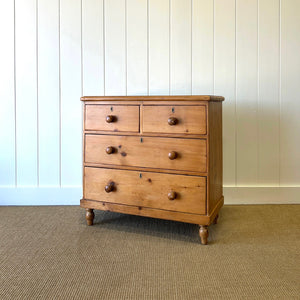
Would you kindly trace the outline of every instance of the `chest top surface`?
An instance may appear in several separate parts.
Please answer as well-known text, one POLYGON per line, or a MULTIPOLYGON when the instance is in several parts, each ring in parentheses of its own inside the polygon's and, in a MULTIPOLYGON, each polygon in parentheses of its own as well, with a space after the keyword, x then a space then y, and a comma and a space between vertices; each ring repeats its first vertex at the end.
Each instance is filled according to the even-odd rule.
POLYGON ((135 101, 224 101, 225 98, 221 96, 207 95, 181 95, 165 96, 167 95, 159 96, 146 96, 140 95, 142 96, 85 96, 81 97, 81 101, 135 101))

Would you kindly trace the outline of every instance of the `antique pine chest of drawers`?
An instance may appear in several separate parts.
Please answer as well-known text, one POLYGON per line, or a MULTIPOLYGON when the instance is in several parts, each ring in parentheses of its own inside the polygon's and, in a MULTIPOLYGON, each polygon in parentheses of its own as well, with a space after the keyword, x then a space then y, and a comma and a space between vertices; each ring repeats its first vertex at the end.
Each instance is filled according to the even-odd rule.
POLYGON ((212 223, 216 223, 219 211, 224 201, 222 185, 222 102, 225 98, 218 96, 105 96, 99 97, 94 96, 80 98, 84 102, 83 111, 83 196, 80 203, 86 210, 87 225, 93 225, 94 214, 93 210, 96 209, 192 223, 200 225, 199 233, 202 244, 207 244, 208 226, 212 223))

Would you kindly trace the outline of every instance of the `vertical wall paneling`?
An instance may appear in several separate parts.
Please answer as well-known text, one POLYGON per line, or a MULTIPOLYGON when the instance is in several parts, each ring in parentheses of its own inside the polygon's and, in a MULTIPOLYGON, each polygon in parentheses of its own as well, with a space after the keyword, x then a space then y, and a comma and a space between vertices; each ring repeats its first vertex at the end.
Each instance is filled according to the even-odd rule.
POLYGON ((223 179, 224 185, 235 186, 235 159, 236 155, 235 146, 236 143, 235 136, 236 131, 235 122, 236 115, 235 114, 236 105, 235 96, 235 0, 215 0, 214 8, 215 12, 214 19, 214 54, 215 58, 214 67, 214 93, 218 95, 222 95, 227 99, 223 104, 223 172, 224 174, 223 179))
POLYGON ((82 0, 82 54, 83 62, 82 60, 83 72, 83 95, 104 95, 104 36, 103 31, 104 29, 103 0, 82 0))
POLYGON ((279 11, 279 0, 259 0, 258 13, 259 26, 258 31, 258 64, 259 68, 258 101, 258 150, 258 169, 258 185, 277 186, 279 185, 279 98, 279 11))
MULTIPOLYGON (((1 101, 0 118, 0 138, 1 142, 0 161, 0 205, 20 195, 25 196, 11 204, 52 204, 54 194, 59 199, 68 199, 64 204, 69 204, 75 193, 80 194, 82 153, 82 104, 79 99, 81 95, 125 95, 214 94, 226 96, 223 107, 223 175, 226 203, 258 203, 299 202, 300 174, 300 100, 300 4, 299 0, 65 0, 13 0, 0 2, 0 29, 3 45, 0 49, 0 97, 1 101), (48 194, 50 199, 40 200, 41 195, 48 194)), ((72 204, 78 204, 79 195, 72 204)))
POLYGON ((258 180, 258 125, 257 123, 258 95, 258 13, 257 1, 249 0, 236 0, 236 6, 236 70, 237 116, 237 141, 236 165, 237 171, 237 185, 256 185, 258 180))
POLYGON ((17 165, 17 186, 36 186, 38 183, 38 167, 37 134, 37 21, 37 4, 36 0, 15 0, 15 18, 16 60, 16 143, 17 165))
POLYGON ((0 135, 1 144, 0 165, 0 185, 5 186, 15 186, 15 103, 14 80, 15 71, 14 70, 14 2, 10 1, 4 2, 3 0, 0 4, 0 33, 2 41, 5 46, 1 47, 0 64, 1 67, 0 72, 0 97, 1 101, 0 118, 0 128, 1 126, 0 135))
MULTIPOLYGON (((214 1, 200 0, 192 0, 192 4, 193 8, 192 13, 192 94, 213 94, 214 64, 214 1)), ((226 10, 229 9, 225 7, 226 10)))
POLYGON ((148 49, 149 53, 149 95, 168 95, 169 93, 169 50, 170 35, 169 34, 170 29, 169 8, 169 4, 170 0, 149 0, 149 9, 148 13, 149 17, 149 45, 148 49))
POLYGON ((170 16, 171 20, 171 32, 170 53, 171 57, 170 62, 170 94, 174 95, 187 94, 191 94, 191 22, 192 16, 191 5, 191 1, 172 0, 170 9, 171 13, 170 16))
POLYGON ((148 10, 148 0, 127 0, 126 11, 126 18, 127 30, 126 34, 127 38, 127 95, 147 95, 148 91, 148 62, 147 58, 148 36, 148 22, 147 18, 148 10))
POLYGON ((280 184, 284 186, 300 186, 300 123, 299 119, 300 113, 300 91, 299 87, 300 79, 300 18, 300 1, 296 0, 282 0, 281 3, 281 86, 281 104, 280 127, 280 184))
POLYGON ((126 28, 125 15, 126 11, 125 8, 126 0, 104 0, 105 14, 105 95, 126 95, 126 43, 125 26, 126 28))
POLYGON ((61 76, 61 160, 61 186, 75 186, 81 184, 81 155, 82 151, 81 142, 81 135, 82 125, 80 96, 81 96, 81 0, 60 0, 60 58, 61 64, 60 68, 61 76))
POLYGON ((60 134, 59 97, 59 1, 39 0, 38 5, 38 82, 38 130, 39 170, 39 186, 59 186, 60 180, 60 134))

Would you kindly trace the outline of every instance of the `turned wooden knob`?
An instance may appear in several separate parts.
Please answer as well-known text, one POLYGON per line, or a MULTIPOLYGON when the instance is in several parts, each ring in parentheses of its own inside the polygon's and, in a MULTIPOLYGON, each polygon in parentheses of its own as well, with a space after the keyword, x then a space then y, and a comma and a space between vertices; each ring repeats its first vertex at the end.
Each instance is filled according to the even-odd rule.
POLYGON ((169 152, 168 156, 170 160, 173 160, 177 158, 177 153, 174 151, 170 151, 172 152, 169 152))
POLYGON ((111 182, 105 186, 105 191, 108 193, 112 192, 114 189, 114 184, 115 183, 111 182))
POLYGON ((174 191, 170 191, 168 194, 168 199, 171 200, 175 200, 177 196, 177 193, 174 191))
POLYGON ((106 153, 109 154, 110 154, 114 153, 115 149, 114 151, 114 147, 110 146, 106 148, 106 153))
POLYGON ((117 119, 112 115, 108 115, 106 118, 106 122, 109 123, 111 123, 115 121, 117 119))
POLYGON ((168 124, 172 126, 177 124, 178 123, 178 119, 174 117, 170 117, 168 120, 168 124))

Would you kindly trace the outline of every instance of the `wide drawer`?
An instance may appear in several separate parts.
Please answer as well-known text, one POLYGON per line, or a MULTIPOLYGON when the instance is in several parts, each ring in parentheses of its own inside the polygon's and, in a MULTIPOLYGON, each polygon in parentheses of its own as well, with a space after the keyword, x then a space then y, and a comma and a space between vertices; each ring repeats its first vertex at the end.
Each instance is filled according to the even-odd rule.
POLYGON ((131 105, 127 106, 123 105, 97 105, 89 104, 85 106, 85 130, 94 130, 109 131, 132 132, 139 132, 139 106, 135 105, 135 106, 131 105))
POLYGON ((85 167, 84 170, 84 198, 86 199, 144 207, 156 208, 160 209, 183 212, 201 214, 206 214, 206 177, 201 177, 177 175, 163 174, 148 172, 144 172, 85 167))
POLYGON ((145 105, 143 108, 143 132, 148 133, 157 133, 180 134, 206 134, 206 108, 204 105, 200 106, 168 106, 158 105, 152 106, 145 105))
POLYGON ((162 169, 179 170, 201 172, 206 172, 207 152, 206 139, 165 138, 161 137, 116 136, 108 135, 99 135, 87 134, 85 137, 85 163, 97 163, 115 165, 145 167, 162 169))

